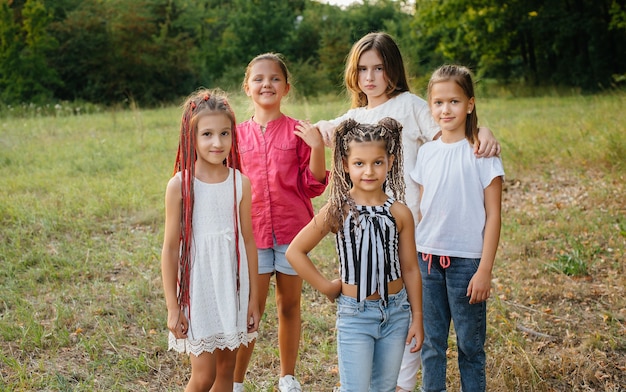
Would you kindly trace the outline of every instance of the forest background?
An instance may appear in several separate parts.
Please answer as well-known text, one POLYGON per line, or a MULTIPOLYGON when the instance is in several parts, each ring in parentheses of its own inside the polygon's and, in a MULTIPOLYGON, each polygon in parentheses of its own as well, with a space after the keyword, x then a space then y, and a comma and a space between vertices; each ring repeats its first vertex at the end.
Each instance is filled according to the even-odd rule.
POLYGON ((246 63, 257 54, 270 51, 282 53, 288 61, 297 96, 309 97, 335 93, 341 89, 344 61, 351 45, 364 34, 373 31, 386 31, 393 35, 402 50, 413 85, 421 89, 432 70, 446 61, 469 65, 480 79, 501 85, 528 86, 517 93, 547 86, 573 87, 576 91, 591 92, 623 85, 626 79, 626 2, 622 0, 472 0, 418 1, 367 0, 342 8, 309 0, 0 0, 0 102, 9 105, 32 103, 39 105, 67 101, 114 105, 137 103, 145 107, 177 102, 199 86, 220 87, 228 91, 238 90, 246 63))

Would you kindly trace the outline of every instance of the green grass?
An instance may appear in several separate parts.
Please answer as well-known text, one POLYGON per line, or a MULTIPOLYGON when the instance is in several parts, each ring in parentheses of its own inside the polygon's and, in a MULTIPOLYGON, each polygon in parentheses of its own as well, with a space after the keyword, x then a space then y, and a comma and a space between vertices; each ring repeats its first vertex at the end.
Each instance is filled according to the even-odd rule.
POLYGON ((547 264, 546 269, 562 273, 567 275, 580 277, 589 275, 593 262, 598 254, 601 254, 602 250, 600 248, 587 246, 579 241, 575 241, 574 244, 566 244, 567 248, 562 250, 555 260, 547 264))
MULTIPOLYGON (((55 110, 56 116, 44 116, 45 111, 6 112, 0 120, 0 369, 0 391, 181 391, 190 372, 187 358, 167 351, 165 310, 160 281, 160 250, 162 238, 164 188, 172 172, 178 138, 179 107, 150 110, 105 111, 94 109, 76 116, 72 110, 55 110)), ((592 96, 478 99, 478 112, 481 123, 490 126, 502 144, 506 174, 502 238, 494 273, 494 295, 489 307, 488 371, 490 391, 618 391, 626 385, 626 269, 625 256, 626 232, 625 179, 626 165, 626 94, 609 94, 592 96)), ((303 299, 303 334, 297 372, 307 391, 330 391, 337 381, 333 305, 305 284, 303 299)), ((247 381, 248 391, 272 391, 278 380, 275 306, 271 295, 247 381)), ((344 100, 288 101, 283 110, 289 115, 314 121, 334 117, 349 108, 345 101, 344 100)), ((337 272, 332 238, 327 238, 311 255, 328 276, 337 272)), ((231 97, 239 122, 252 115, 247 97, 231 97)), ((458 389, 458 374, 451 351, 449 390, 458 389)), ((322 196, 313 202, 318 209, 325 200, 322 196)))

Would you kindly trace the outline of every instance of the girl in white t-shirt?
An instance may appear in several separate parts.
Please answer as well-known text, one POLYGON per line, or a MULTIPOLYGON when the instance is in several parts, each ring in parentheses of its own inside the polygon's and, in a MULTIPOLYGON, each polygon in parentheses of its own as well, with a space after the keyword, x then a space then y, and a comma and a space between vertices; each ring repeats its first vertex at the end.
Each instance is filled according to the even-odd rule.
MULTIPOLYGON (((391 117, 403 125, 402 140, 404 155, 404 177, 406 185, 406 203, 412 212, 417 223, 418 201, 419 191, 417 185, 410 178, 409 174, 414 168, 418 150, 423 143, 435 139, 439 134, 439 125, 433 121, 426 101, 410 92, 404 65, 400 50, 391 36, 383 31, 366 35, 354 44, 347 58, 344 79, 346 87, 351 95, 351 109, 338 118, 328 121, 320 121, 316 124, 324 137, 326 144, 330 145, 335 128, 344 120, 351 119, 361 123, 375 124, 385 117, 391 117)), ((414 344, 407 343, 398 380, 398 391, 413 391, 420 364, 419 350, 413 350, 414 344)), ((477 140, 474 144, 474 153, 479 157, 487 157, 499 154, 500 146, 489 129, 481 127, 477 140)))
POLYGON ((500 235, 502 181, 504 174, 501 158, 497 157, 477 159, 472 150, 478 133, 476 109, 472 76, 466 67, 454 65, 443 65, 432 74, 428 87, 428 102, 433 118, 440 126, 442 134, 439 139, 422 147, 418 153, 415 167, 409 174, 420 186, 419 222, 416 232, 416 243, 423 290, 423 314, 425 338, 422 350, 422 391, 446 391, 446 371, 449 328, 452 320, 456 332, 462 391, 486 391, 485 360, 484 346, 486 335, 486 301, 490 295, 491 275, 500 235))

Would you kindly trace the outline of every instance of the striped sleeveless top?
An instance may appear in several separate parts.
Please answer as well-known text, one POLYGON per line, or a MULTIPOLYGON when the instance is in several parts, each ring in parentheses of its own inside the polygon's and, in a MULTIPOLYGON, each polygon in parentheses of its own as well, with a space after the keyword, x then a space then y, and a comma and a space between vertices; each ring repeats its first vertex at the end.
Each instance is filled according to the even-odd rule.
POLYGON ((388 298, 388 283, 401 277, 401 273, 398 252, 398 234, 395 220, 390 211, 394 199, 389 197, 382 206, 355 206, 359 214, 356 218, 351 210, 336 235, 336 248, 341 268, 341 275, 343 283, 357 285, 357 303, 376 292, 378 292, 386 305, 388 298))

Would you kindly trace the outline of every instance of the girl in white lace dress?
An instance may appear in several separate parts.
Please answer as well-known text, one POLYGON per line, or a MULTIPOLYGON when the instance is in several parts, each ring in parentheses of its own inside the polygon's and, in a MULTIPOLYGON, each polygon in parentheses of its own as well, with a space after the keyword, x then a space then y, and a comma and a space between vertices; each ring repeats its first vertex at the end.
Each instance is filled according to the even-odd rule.
POLYGON ((260 316, 257 292, 257 253, 251 226, 251 182, 240 173, 235 130, 235 116, 226 99, 219 91, 201 90, 188 98, 183 107, 179 142, 174 175, 168 182, 165 199, 165 229, 162 253, 162 276, 168 315, 169 349, 190 354, 191 376, 185 391, 232 391, 234 369, 237 350, 242 345, 246 346, 255 338, 260 316))

